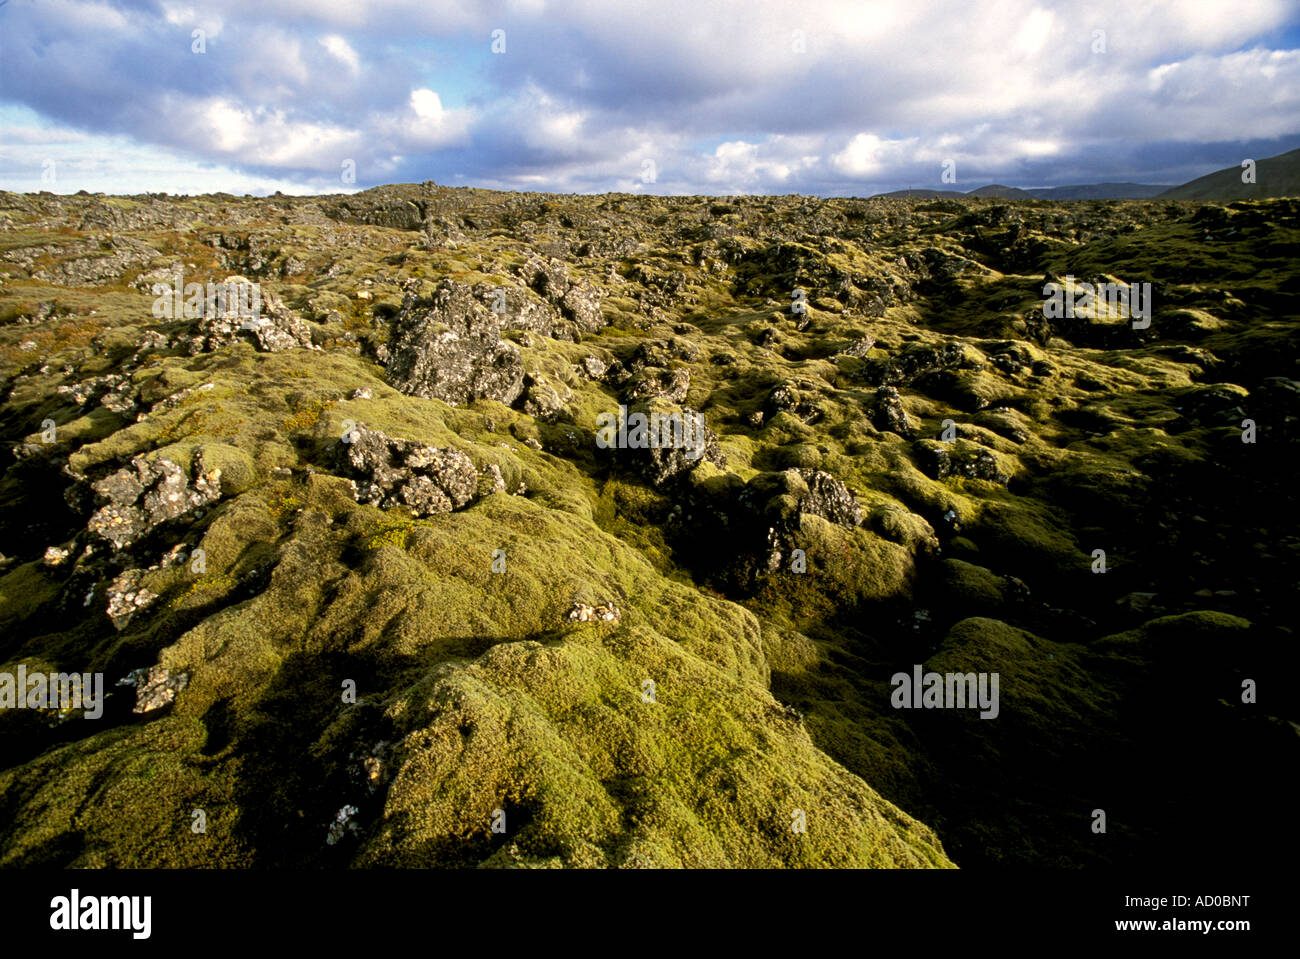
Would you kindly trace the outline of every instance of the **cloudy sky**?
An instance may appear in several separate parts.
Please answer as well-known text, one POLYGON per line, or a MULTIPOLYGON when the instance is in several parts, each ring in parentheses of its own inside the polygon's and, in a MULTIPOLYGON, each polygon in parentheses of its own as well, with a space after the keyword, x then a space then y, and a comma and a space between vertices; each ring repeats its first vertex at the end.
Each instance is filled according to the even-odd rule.
POLYGON ((434 180, 441 184, 558 192, 749 193, 861 195, 908 187, 971 189, 992 182, 1027 187, 1109 181, 1176 184, 1216 169, 1300 147, 1300 4, 1293 0, 947 0, 253 0, 8 0, 0 5, 0 188, 25 191, 299 193, 348 192, 384 183, 434 180), (957 183, 941 182, 946 163, 957 183))

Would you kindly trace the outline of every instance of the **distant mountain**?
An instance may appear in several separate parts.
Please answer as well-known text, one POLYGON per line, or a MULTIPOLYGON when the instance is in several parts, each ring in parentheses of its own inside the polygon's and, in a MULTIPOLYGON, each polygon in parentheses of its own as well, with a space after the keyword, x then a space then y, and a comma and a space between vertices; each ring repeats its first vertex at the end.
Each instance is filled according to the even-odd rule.
POLYGON ((1239 165, 1220 170, 1158 194, 1161 199, 1205 200, 1226 202, 1243 199, 1300 196, 1300 148, 1277 156, 1257 161, 1255 183, 1242 183, 1243 168, 1239 165))
POLYGON ((970 191, 965 196, 991 198, 1027 200, 1035 198, 1031 193, 1021 189, 997 184, 992 184, 970 191))
POLYGON ((1103 183, 1105 184, 1078 185, 1049 188, 1022 189, 998 184, 991 184, 968 192, 920 189, 901 190, 877 195, 886 198, 964 198, 968 197, 1013 200, 1028 200, 1041 199, 1057 201, 1061 200, 1112 199, 1150 199, 1170 189, 1169 185, 1152 185, 1128 183, 1103 183))
POLYGON ((968 195, 962 192, 950 190, 910 189, 906 189, 875 195, 876 197, 887 198, 922 198, 926 199, 937 198, 960 198, 968 195))
POLYGON ((1124 182, 1114 183, 1090 184, 1031 189, 1026 191, 1035 198, 1048 200, 1119 199, 1150 199, 1169 190, 1170 185, 1155 185, 1124 182))
POLYGON ((1240 165, 1217 171, 1178 186, 1142 184, 1128 182, 1072 185, 1049 188, 1024 189, 993 184, 969 191, 914 189, 896 191, 876 195, 888 198, 952 198, 975 197, 1014 200, 1097 200, 1152 199, 1191 200, 1228 202, 1241 199, 1300 196, 1300 148, 1274 157, 1257 160, 1255 183, 1243 183, 1240 165))

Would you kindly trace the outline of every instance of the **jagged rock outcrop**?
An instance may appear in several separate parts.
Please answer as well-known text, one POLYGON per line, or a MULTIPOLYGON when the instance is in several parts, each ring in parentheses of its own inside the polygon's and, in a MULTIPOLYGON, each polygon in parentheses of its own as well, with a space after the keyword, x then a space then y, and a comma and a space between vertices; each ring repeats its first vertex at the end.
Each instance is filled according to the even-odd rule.
POLYGON ((1005 485, 1009 477, 1000 467, 996 457, 991 451, 972 444, 943 442, 934 440, 917 440, 913 445, 918 466, 927 475, 938 481, 953 476, 984 480, 1005 485))
POLYGON ((312 338, 309 326, 282 302, 278 296, 258 288, 245 277, 233 276, 223 281, 216 296, 203 298, 202 305, 203 315, 197 319, 188 347, 190 353, 210 352, 242 339, 252 342, 262 352, 280 352, 296 348, 312 348, 312 338))
POLYGON ((894 355, 886 358, 867 358, 859 376, 867 383, 877 386, 887 385, 898 386, 907 385, 922 375, 937 370, 961 366, 967 359, 961 343, 949 342, 937 346, 916 344, 909 345, 894 355))
POLYGON ((410 441, 391 438, 378 431, 359 425, 339 441, 337 450, 340 466, 352 476, 356 501, 383 508, 404 505, 417 517, 451 512, 469 505, 479 494, 480 475, 472 460, 461 451, 431 447, 410 441))
POLYGON ((917 428, 912 419, 904 408, 901 397, 897 389, 892 386, 881 386, 876 391, 870 410, 872 425, 881 432, 892 432, 906 439, 914 438, 917 428))
POLYGON ((815 424, 825 416, 824 410, 816 404, 802 398, 794 384, 784 383, 773 388, 767 397, 762 408, 763 420, 767 420, 781 412, 788 413, 806 424, 815 424))
POLYGON ((739 496, 739 506, 760 522, 785 528, 797 527, 799 516, 806 514, 816 516, 841 526, 851 528, 862 524, 863 511, 856 498, 841 481, 825 471, 813 469, 790 469, 780 472, 761 473, 751 479, 739 496))
POLYGON ((142 456, 135 456, 129 465, 92 484, 94 492, 103 503, 90 518, 87 528, 93 534, 120 550, 136 542, 161 524, 182 517, 218 500, 221 495, 221 469, 204 469, 202 452, 195 452, 192 465, 193 482, 180 466, 165 458, 149 460, 142 456))
POLYGON ((466 285, 445 279, 427 301, 409 293, 392 323, 390 341, 380 354, 395 388, 414 396, 439 399, 456 406, 483 397, 509 405, 523 392, 524 369, 518 347, 501 339, 499 318, 466 285))
POLYGON ((552 335, 562 338, 574 339, 576 335, 594 332, 606 324, 601 309, 602 296, 598 287, 586 280, 574 280, 563 263, 553 258, 547 259, 532 255, 520 270, 525 284, 549 302, 572 327, 563 337, 561 330, 555 330, 552 335))
POLYGON ((625 446, 619 447, 614 425, 603 427, 597 434, 597 447, 616 457, 616 462, 629 464, 634 470, 639 471, 653 487, 665 487, 689 473, 706 461, 725 467, 725 460, 716 435, 707 425, 704 415, 693 408, 674 403, 662 398, 636 401, 627 408, 627 424, 624 434, 625 446))
POLYGON ((572 400, 572 391, 562 383, 557 383, 543 376, 529 374, 524 377, 525 388, 520 408, 530 415, 548 422, 570 419, 566 405, 572 400))
POLYGON ((634 403, 641 399, 661 398, 674 403, 683 403, 690 389, 691 377, 689 369, 682 367, 670 369, 643 367, 630 375, 625 382, 622 394, 623 403, 634 403))

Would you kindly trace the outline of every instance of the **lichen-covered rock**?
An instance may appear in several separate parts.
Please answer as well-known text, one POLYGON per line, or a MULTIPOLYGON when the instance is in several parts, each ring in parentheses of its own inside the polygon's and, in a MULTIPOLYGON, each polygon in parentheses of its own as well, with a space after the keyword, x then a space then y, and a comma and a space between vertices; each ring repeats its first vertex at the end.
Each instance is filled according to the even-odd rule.
POLYGON ((526 284, 550 303, 573 328, 578 334, 594 332, 606 324, 601 308, 601 291, 593 284, 584 280, 574 280, 563 263, 553 258, 546 259, 532 255, 520 270, 526 284))
POLYGON ((140 569, 129 569, 124 571, 112 582, 107 591, 108 606, 106 612, 116 629, 121 630, 126 626, 137 611, 148 606, 158 598, 156 594, 140 585, 145 571, 140 569))
POLYGON ((429 300, 408 294, 392 324, 391 336, 383 356, 392 384, 404 393, 425 398, 435 398, 454 405, 485 397, 508 405, 516 401, 523 389, 524 370, 518 347, 501 339, 499 318, 466 285, 445 279, 429 300))
POLYGON ((97 286, 116 282, 128 271, 147 264, 160 254, 158 250, 130 237, 117 236, 104 243, 88 240, 69 245, 42 249, 38 252, 30 247, 13 251, 4 257, 31 270, 31 277, 42 282, 68 286, 97 286), (49 267, 37 266, 39 254, 58 259, 49 267))
POLYGON ((557 384, 541 376, 526 375, 522 407, 523 411, 539 419, 549 422, 569 418, 566 405, 572 400, 572 391, 561 383, 557 384))
POLYGON ((410 441, 390 438, 379 432, 359 425, 337 443, 339 463, 354 479, 356 501, 383 508, 401 505, 408 507, 413 515, 419 517, 451 512, 464 507, 478 496, 480 474, 468 456, 456 450, 439 449, 410 441))
POLYGON ((128 376, 121 374, 108 374, 70 385, 59 385, 57 391, 82 408, 95 402, 113 412, 126 413, 136 408, 136 402, 133 397, 134 384, 128 376))
POLYGON ((872 385, 879 386, 886 385, 899 386, 909 384, 918 377, 932 371, 960 366, 966 361, 966 354, 961 344, 956 342, 948 342, 936 346, 917 344, 909 346, 892 356, 884 358, 867 358, 860 374, 863 380, 872 385))
POLYGON ((842 349, 838 351, 837 356, 845 356, 859 358, 865 358, 876 342, 875 338, 869 335, 865 335, 854 339, 842 349))
POLYGON ((593 606, 575 601, 566 618, 572 622, 618 622, 621 618, 621 614, 617 606, 611 602, 593 606))
POLYGON ((913 446, 918 465, 925 474, 938 481, 952 476, 984 480, 1004 485, 1010 477, 1000 468, 997 458, 991 451, 973 444, 944 442, 932 440, 916 440, 913 446))
POLYGON ((88 531, 120 549, 129 546, 148 534, 161 524, 189 514, 219 499, 221 495, 221 472, 219 468, 205 469, 201 453, 196 453, 192 464, 193 482, 180 466, 165 458, 150 460, 140 456, 134 457, 129 465, 92 484, 93 491, 103 503, 89 520, 88 531))
POLYGON ((764 421, 781 412, 786 412, 808 425, 819 422, 824 416, 824 410, 812 402, 802 399, 793 384, 783 383, 773 388, 764 403, 762 410, 764 421))
POLYGON ((579 364, 579 368, 584 376, 589 379, 598 381, 604 377, 609 367, 607 363, 598 356, 591 355, 583 358, 579 364))
POLYGON ((853 527, 861 524, 864 512, 856 498, 843 483, 827 472, 813 469, 799 469, 799 474, 807 486, 807 495, 800 500, 801 512, 812 514, 842 526, 853 527))
POLYGON ((532 291, 512 285, 493 286, 479 284, 474 286, 474 294, 498 319, 501 329, 525 331, 548 337, 553 335, 558 318, 557 309, 532 291))
POLYGON ((187 687, 190 677, 186 672, 175 672, 161 665, 156 665, 152 667, 133 670, 117 684, 135 687, 136 701, 133 712, 137 714, 143 714, 155 711, 173 703, 177 695, 187 687))
POLYGON ((668 369, 643 367, 629 376, 623 390, 622 399, 624 403, 634 403, 639 400, 655 398, 661 398, 673 403, 683 403, 689 391, 691 379, 690 370, 683 367, 668 369))
POLYGON ((359 835, 359 825, 355 818, 359 812, 359 808, 349 803, 340 808, 328 829, 325 841, 327 845, 332 846, 341 842, 349 836, 359 835))
POLYGON ((673 403, 661 398, 639 401, 627 407, 627 446, 611 449, 618 462, 630 463, 654 487, 664 487, 688 474, 706 461, 725 467, 725 460, 716 435, 708 426, 704 415, 693 408, 673 403), (638 437, 638 423, 642 429, 638 437))
POLYGON ((1248 390, 1235 384, 1214 384, 1195 388, 1185 395, 1175 407, 1189 424, 1196 426, 1241 426, 1241 421, 1248 416, 1246 409, 1250 401, 1248 390))
POLYGON ((790 469, 782 472, 760 473, 749 481, 739 498, 739 505, 761 523, 786 528, 797 527, 800 515, 805 514, 816 516, 838 525, 851 528, 861 525, 864 511, 856 498, 843 483, 830 474, 817 469, 790 469))
POLYGON ((500 469, 496 464, 488 464, 482 468, 477 491, 477 497, 483 497, 506 491, 506 484, 500 469))
POLYGON ((205 295, 202 304, 203 314, 195 322, 195 333, 190 339, 190 353, 210 352, 240 340, 249 340, 262 352, 275 352, 312 347, 311 329, 274 294, 260 288, 243 276, 231 276, 218 286, 218 295, 210 298, 205 295))

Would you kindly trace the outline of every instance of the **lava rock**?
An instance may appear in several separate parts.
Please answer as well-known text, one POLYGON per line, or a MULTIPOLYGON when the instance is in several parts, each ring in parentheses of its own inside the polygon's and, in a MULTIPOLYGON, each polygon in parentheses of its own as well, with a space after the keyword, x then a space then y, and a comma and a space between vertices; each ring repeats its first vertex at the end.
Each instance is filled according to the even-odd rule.
POLYGON ((634 402, 627 410, 629 441, 633 435, 637 415, 644 416, 648 425, 646 445, 633 445, 630 441, 625 449, 617 449, 614 453, 621 459, 626 458, 654 487, 663 487, 688 474, 706 460, 725 467, 725 460, 716 435, 708 428, 704 415, 691 407, 678 405, 662 398, 634 402), (669 430, 670 424, 681 424, 680 430, 669 430), (657 432, 653 427, 656 422, 662 424, 657 432))
POLYGON ((129 569, 122 572, 110 585, 107 592, 108 605, 107 613, 115 628, 120 631, 126 626, 137 611, 149 605, 158 598, 157 594, 139 585, 146 571, 139 569, 129 569))
POLYGON ((382 433, 359 425, 338 442, 340 466, 352 475, 356 501, 383 508, 405 504, 416 518, 448 512, 465 507, 477 497, 481 476, 468 456, 457 450, 444 450, 409 441, 389 438, 382 433))
POLYGON ((143 457, 134 457, 130 465, 93 484, 92 488, 98 497, 107 501, 91 517, 88 524, 89 531, 110 543, 119 550, 137 541, 161 524, 190 513, 219 499, 221 494, 220 469, 204 470, 201 452, 196 454, 191 468, 195 478, 192 484, 182 468, 164 457, 149 462, 143 457))
POLYGON ((222 297, 214 298, 215 302, 204 299, 202 304, 203 314, 196 320, 188 351, 192 355, 213 351, 242 339, 251 341, 260 352, 281 352, 296 348, 312 348, 310 327, 274 294, 257 288, 257 293, 240 289, 241 285, 252 287, 252 282, 243 276, 230 276, 223 282, 222 297), (251 312, 247 305, 260 301, 260 308, 251 312))
POLYGON ((136 703, 132 711, 137 714, 143 714, 157 710, 173 703, 178 693, 185 689, 189 681, 189 674, 184 672, 173 672, 159 664, 147 669, 135 669, 122 679, 116 685, 134 686, 136 690, 136 703))
POLYGON ((913 443, 918 467, 929 477, 938 480, 953 476, 985 480, 1005 485, 1010 477, 1001 471, 996 458, 989 450, 978 447, 962 446, 931 440, 919 440, 913 443))
POLYGON ((392 385, 408 395, 439 399, 454 405, 480 398, 493 399, 510 406, 523 392, 524 369, 518 347, 501 339, 498 317, 476 297, 470 287, 445 279, 429 300, 408 294, 394 320, 390 340, 380 358, 386 365, 392 385))
POLYGON ((876 386, 889 385, 899 386, 908 384, 923 374, 937 370, 962 366, 966 361, 965 352, 959 343, 952 342, 934 346, 912 344, 893 357, 868 359, 859 375, 866 382, 876 386))
POLYGON ((689 369, 683 368, 670 369, 642 368, 630 376, 622 395, 623 402, 630 404, 642 399, 660 397, 674 403, 680 403, 684 401, 690 388, 691 376, 689 369))
POLYGON ((915 438, 917 428, 904 408, 898 390, 892 386, 882 386, 877 389, 870 412, 872 426, 883 432, 892 432, 906 439, 915 438))

